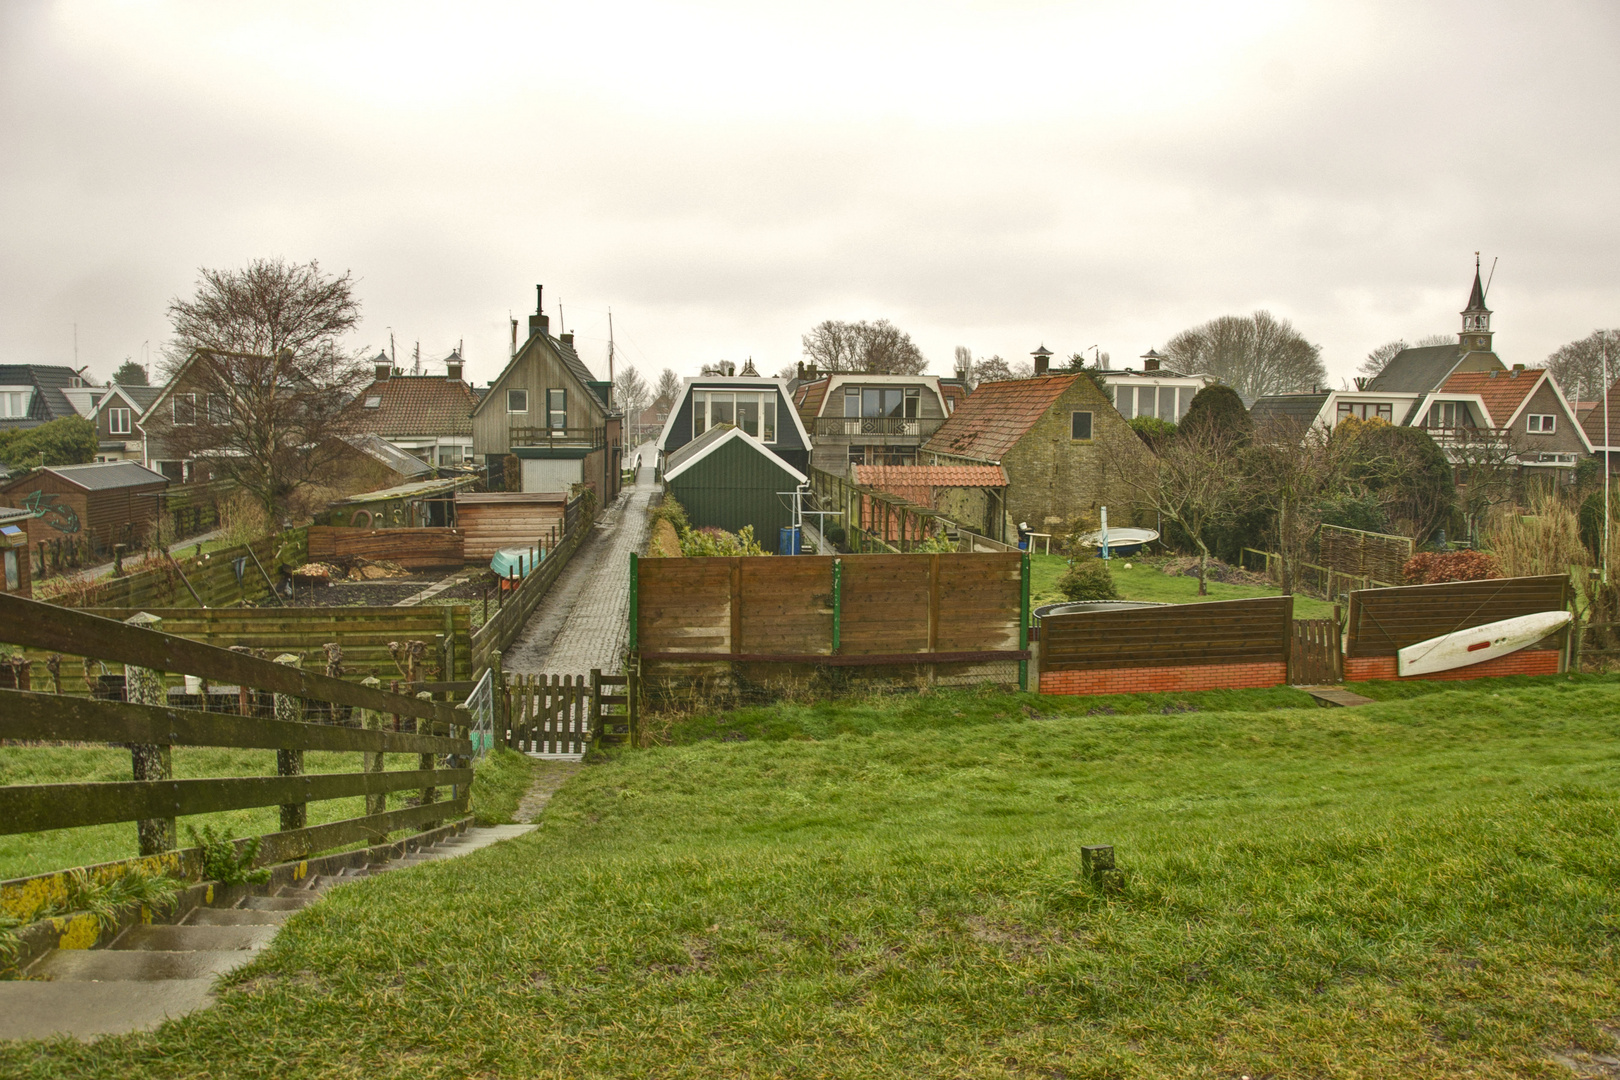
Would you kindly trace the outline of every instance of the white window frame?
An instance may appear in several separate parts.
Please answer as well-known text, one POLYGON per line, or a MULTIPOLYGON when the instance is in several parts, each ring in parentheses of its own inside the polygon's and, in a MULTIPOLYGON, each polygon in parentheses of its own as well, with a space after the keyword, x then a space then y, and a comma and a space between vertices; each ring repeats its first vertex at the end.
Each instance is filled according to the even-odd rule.
POLYGON ((1556 414, 1527 414, 1527 432, 1533 434, 1550 435, 1556 433, 1556 414))
POLYGON ((546 391, 546 420, 548 430, 557 431, 566 431, 568 426, 567 421, 567 388, 551 388, 546 391), (560 417, 561 423, 557 423, 560 417))
POLYGON ((31 407, 32 387, 22 386, 12 386, 8 387, 0 387, 0 418, 15 419, 27 417, 31 407))
POLYGON ((132 412, 131 408, 117 407, 109 408, 109 435, 129 435, 133 433, 132 412))
POLYGON ((711 407, 717 395, 722 395, 731 408, 731 419, 725 422, 738 426, 736 405, 739 398, 756 398, 759 412, 759 432, 751 435, 767 445, 776 445, 781 420, 778 395, 775 391, 711 389, 693 391, 693 439, 697 438, 715 425, 711 415, 711 407))
POLYGON ((196 426, 196 393, 176 393, 171 398, 171 413, 173 425, 177 427, 182 426, 196 426), (190 407, 190 420, 181 420, 178 407, 183 399, 188 402, 190 407))
POLYGON ((509 388, 506 392, 506 404, 508 415, 526 415, 528 411, 528 390, 520 388, 509 388), (513 408, 514 395, 521 396, 522 408, 513 408))

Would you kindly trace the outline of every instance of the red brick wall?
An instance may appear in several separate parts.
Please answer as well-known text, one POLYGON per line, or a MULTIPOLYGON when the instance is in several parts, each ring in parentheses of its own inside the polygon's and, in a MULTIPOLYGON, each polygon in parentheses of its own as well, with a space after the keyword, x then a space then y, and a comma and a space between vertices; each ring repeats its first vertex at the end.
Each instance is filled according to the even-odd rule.
MULTIPOLYGON (((1464 680, 1515 675, 1545 675, 1559 673, 1561 650, 1524 650, 1481 663, 1442 672, 1409 677, 1421 680, 1464 680)), ((1395 656, 1344 658, 1344 674, 1346 682, 1396 679, 1397 662, 1395 656)))
POLYGON ((1126 668, 1100 670, 1044 672, 1040 678, 1039 693, 1077 695, 1191 691, 1234 688, 1263 688, 1285 684, 1287 680, 1285 662, 1255 662, 1236 664, 1216 664, 1126 668))

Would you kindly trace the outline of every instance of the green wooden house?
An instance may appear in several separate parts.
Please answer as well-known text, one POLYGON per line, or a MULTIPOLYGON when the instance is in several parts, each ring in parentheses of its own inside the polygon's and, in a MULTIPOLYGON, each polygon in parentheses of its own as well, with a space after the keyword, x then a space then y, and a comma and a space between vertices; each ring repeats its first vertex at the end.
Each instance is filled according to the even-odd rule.
POLYGON ((668 494, 683 506, 693 528, 713 527, 736 533, 746 526, 752 526, 756 540, 770 552, 777 547, 780 529, 792 526, 792 491, 809 481, 806 475, 787 463, 764 444, 738 427, 722 424, 681 447, 666 459, 664 477, 668 494))

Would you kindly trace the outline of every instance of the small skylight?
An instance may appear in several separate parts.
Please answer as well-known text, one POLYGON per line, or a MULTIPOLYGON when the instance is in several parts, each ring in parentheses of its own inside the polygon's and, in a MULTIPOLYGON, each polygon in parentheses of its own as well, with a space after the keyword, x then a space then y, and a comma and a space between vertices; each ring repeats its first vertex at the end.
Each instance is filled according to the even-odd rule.
POLYGON ((381 395, 371 395, 366 397, 363 404, 365 408, 379 408, 381 403, 381 395))

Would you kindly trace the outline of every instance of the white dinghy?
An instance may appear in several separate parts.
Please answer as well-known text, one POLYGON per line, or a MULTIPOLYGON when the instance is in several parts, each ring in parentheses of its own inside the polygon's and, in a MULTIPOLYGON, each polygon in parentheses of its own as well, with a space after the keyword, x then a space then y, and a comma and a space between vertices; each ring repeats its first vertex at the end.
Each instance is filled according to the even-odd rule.
POLYGON ((1398 674, 1403 677, 1440 672, 1479 663, 1515 652, 1534 644, 1569 623, 1572 615, 1567 611, 1548 611, 1503 620, 1425 640, 1398 650, 1398 674))

